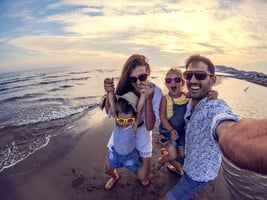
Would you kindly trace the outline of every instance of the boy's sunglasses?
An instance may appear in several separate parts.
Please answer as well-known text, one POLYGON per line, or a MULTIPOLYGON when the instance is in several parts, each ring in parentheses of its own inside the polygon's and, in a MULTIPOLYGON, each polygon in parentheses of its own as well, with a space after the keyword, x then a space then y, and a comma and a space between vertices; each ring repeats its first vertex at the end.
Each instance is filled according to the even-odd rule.
POLYGON ((138 76, 139 77, 130 76, 129 79, 130 83, 136 83, 138 78, 140 81, 145 81, 147 79, 148 75, 145 73, 138 76))
POLYGON ((182 79, 179 77, 177 77, 173 79, 171 78, 165 78, 165 82, 169 84, 170 83, 173 81, 176 83, 180 83, 182 79))
POLYGON ((122 118, 116 117, 116 120, 119 125, 133 124, 135 120, 135 118, 122 118))
POLYGON ((204 71, 185 71, 183 74, 183 75, 186 80, 191 80, 193 76, 194 75, 197 80, 205 80, 207 76, 214 76, 211 74, 209 74, 204 71))

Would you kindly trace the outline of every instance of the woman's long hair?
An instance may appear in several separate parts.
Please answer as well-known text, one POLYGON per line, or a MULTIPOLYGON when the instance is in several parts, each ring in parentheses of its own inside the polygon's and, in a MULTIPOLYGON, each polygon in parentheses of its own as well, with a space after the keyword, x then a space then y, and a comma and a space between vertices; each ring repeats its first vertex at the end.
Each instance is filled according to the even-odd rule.
MULTIPOLYGON (((150 73, 150 66, 148 62, 148 59, 143 55, 137 54, 133 54, 128 58, 123 67, 121 73, 116 89, 116 94, 118 95, 122 95, 130 91, 137 93, 132 85, 129 81, 129 78, 131 73, 136 67, 140 66, 144 66, 146 67, 146 71, 149 77, 150 73)), ((140 94, 135 94, 138 95, 140 94)))

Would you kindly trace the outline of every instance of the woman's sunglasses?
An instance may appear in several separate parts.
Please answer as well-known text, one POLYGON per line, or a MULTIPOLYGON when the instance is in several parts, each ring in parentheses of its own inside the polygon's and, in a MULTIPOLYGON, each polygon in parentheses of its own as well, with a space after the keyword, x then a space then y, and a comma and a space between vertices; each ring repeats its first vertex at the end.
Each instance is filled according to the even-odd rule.
POLYGON ((183 74, 183 75, 186 80, 191 80, 193 76, 194 75, 197 80, 205 80, 207 76, 214 76, 211 74, 209 74, 204 71, 185 71, 183 74))
POLYGON ((173 81, 176 83, 180 83, 182 79, 179 77, 177 77, 173 79, 171 78, 167 78, 166 77, 165 82, 169 84, 170 83, 173 81))
POLYGON ((133 124, 135 120, 135 118, 122 118, 116 117, 116 120, 119 125, 122 125, 133 124))
POLYGON ((129 79, 130 83, 136 83, 138 79, 141 81, 145 81, 147 79, 148 75, 145 73, 138 76, 139 77, 130 76, 129 79))

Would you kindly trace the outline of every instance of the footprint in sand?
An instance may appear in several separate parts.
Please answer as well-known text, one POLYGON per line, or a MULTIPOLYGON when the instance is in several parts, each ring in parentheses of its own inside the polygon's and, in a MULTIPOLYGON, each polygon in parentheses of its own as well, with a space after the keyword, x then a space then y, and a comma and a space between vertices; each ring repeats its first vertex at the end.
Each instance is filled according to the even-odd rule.
POLYGON ((83 184, 85 182, 85 178, 84 177, 82 174, 77 174, 75 169, 73 168, 72 167, 72 172, 75 177, 73 181, 72 182, 72 188, 76 188, 83 184))

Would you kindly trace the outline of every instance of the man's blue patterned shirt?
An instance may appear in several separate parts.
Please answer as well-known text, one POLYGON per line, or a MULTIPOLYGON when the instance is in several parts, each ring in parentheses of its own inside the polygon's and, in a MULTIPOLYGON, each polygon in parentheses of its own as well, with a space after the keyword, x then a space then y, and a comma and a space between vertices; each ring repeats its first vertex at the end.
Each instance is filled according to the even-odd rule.
POLYGON ((211 100, 208 98, 204 98, 197 104, 193 113, 191 113, 192 101, 189 101, 185 115, 186 126, 186 132, 185 153, 186 155, 184 165, 184 170, 190 178, 196 181, 203 181, 207 182, 216 178, 221 164, 221 151, 219 145, 217 141, 216 128, 220 123, 225 120, 229 120, 238 121, 239 117, 232 112, 230 107, 228 106, 226 102, 220 99, 215 100, 211 100))

